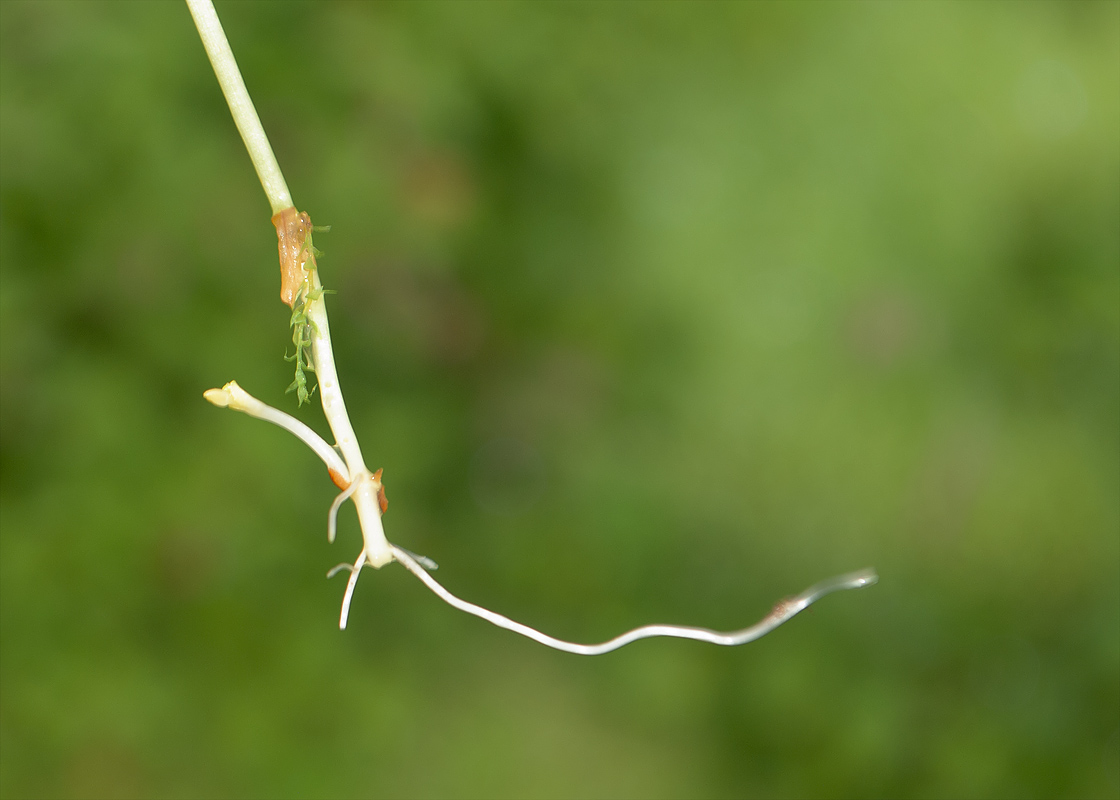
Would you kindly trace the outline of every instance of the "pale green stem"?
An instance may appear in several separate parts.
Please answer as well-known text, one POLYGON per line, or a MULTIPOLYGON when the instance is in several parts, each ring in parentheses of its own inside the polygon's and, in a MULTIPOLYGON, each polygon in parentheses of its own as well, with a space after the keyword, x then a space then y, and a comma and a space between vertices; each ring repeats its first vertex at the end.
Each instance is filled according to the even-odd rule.
POLYGON ((237 128, 241 135, 272 208, 274 214, 294 205, 282 173, 243 80, 211 0, 186 0, 188 6, 229 107, 237 128))
MULTIPOLYGON (((322 287, 316 269, 311 276, 311 287, 317 298, 308 302, 308 319, 310 323, 312 354, 325 414, 347 464, 351 482, 359 484, 352 496, 357 509, 364 540, 363 551, 370 566, 380 567, 394 559, 382 527, 377 485, 365 465, 343 401, 333 357, 322 287)), ((294 205, 281 171, 247 90, 211 0, 186 0, 221 88, 271 206, 274 215, 294 205)))

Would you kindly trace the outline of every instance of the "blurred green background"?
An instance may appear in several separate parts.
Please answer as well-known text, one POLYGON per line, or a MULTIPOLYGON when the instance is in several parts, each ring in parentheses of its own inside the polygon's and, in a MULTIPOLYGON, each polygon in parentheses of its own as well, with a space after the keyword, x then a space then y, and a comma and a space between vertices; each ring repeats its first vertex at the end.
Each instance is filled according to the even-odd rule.
POLYGON ((206 405, 201 391, 231 380, 327 433, 318 405, 295 409, 271 214, 183 4, 30 2, 0 3, 0 502, 0 795, 13 797, 1120 797, 1120 3, 504 4, 221 3, 218 9, 297 203, 332 232, 317 237, 345 397, 371 468, 385 467, 391 540, 437 560, 449 589, 559 636, 593 642, 651 621, 733 628, 756 622, 775 601, 827 576, 873 564, 883 577, 875 588, 832 596, 765 639, 738 649, 655 639, 594 660, 556 653, 445 607, 399 566, 362 576, 346 633, 335 627, 344 581, 323 574, 359 551, 356 518, 346 510, 338 544, 326 543, 326 511, 335 492, 317 458, 280 429, 206 405))

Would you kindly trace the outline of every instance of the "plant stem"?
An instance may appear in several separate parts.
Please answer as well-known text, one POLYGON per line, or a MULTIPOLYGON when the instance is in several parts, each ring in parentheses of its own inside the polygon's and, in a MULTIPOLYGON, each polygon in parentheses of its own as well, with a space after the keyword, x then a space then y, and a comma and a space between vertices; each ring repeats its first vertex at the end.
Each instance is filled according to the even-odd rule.
POLYGON ((374 481, 365 463, 346 409, 335 366, 325 303, 317 268, 311 272, 312 289, 320 295, 309 302, 307 314, 311 329, 312 358, 324 413, 339 448, 348 465, 352 481, 360 484, 352 496, 362 530, 367 563, 377 568, 393 561, 393 555, 383 530, 379 494, 381 487, 379 481, 374 481))
MULTIPOLYGON (((324 297, 318 273, 315 268, 310 275, 311 289, 316 299, 309 300, 307 313, 311 331, 311 350, 325 415, 347 465, 351 484, 358 484, 352 494, 363 535, 363 551, 369 566, 379 567, 392 561, 393 556, 381 522, 381 484, 366 467, 344 404, 334 362, 324 297)), ((235 122, 275 215, 295 206, 276 159, 247 90, 211 0, 186 0, 188 6, 235 122)))
POLYGON ((282 173, 248 92, 211 0, 186 0, 188 6, 231 112, 269 201, 274 214, 294 205, 282 173))
MULTIPOLYGON (((203 395, 215 405, 233 408, 284 427, 309 445, 326 463, 333 479, 343 490, 330 509, 327 537, 334 539, 337 510, 348 497, 355 503, 363 536, 363 549, 353 564, 343 564, 330 571, 328 577, 343 569, 351 571, 341 609, 339 628, 345 628, 356 579, 364 566, 380 567, 397 559, 449 605, 554 648, 577 654, 592 655, 608 652, 638 639, 659 636, 696 639, 722 645, 743 644, 764 635, 825 594, 842 589, 861 588, 879 580, 871 569, 840 576, 816 585, 795 598, 778 603, 771 614, 751 628, 725 633, 699 628, 665 625, 650 625, 630 631, 600 645, 583 645, 559 640, 454 596, 424 571, 435 564, 387 542, 381 520, 385 502, 379 471, 372 474, 366 467, 344 403, 333 357, 323 289, 311 254, 312 267, 305 274, 306 323, 310 329, 311 356, 325 414, 342 456, 341 461, 334 449, 302 423, 246 394, 234 381, 203 395)), ((298 217, 296 229, 304 231, 295 248, 300 251, 311 224, 308 216, 297 212, 261 123, 246 89, 211 0, 186 0, 233 116, 269 200, 280 241, 282 269, 285 261, 282 215, 298 217)), ((296 296, 286 297, 283 282, 281 296, 290 306, 296 296)), ((304 270, 302 260, 296 268, 304 270)))

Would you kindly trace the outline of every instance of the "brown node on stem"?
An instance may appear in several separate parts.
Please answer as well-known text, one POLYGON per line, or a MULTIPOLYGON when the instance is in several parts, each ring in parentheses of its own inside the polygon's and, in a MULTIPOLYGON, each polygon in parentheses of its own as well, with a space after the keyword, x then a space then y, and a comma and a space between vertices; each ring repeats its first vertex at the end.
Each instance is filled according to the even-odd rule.
POLYGON ((381 478, 384 469, 378 469, 372 476, 377 488, 377 496, 380 508, 383 515, 387 510, 388 504, 381 478))
POLYGON ((780 617, 786 614, 786 613, 796 598, 788 597, 779 600, 774 604, 770 616, 773 617, 780 617))
POLYGON ((316 265, 312 249, 305 243, 312 228, 310 217, 306 212, 300 213, 292 206, 277 213, 271 220, 277 230, 279 258, 281 267, 281 298, 284 303, 292 307, 307 276, 306 264, 309 260, 313 269, 316 265))
POLYGON ((332 468, 328 468, 329 476, 334 484, 340 489, 345 490, 350 487, 350 482, 345 479, 338 471, 332 468))

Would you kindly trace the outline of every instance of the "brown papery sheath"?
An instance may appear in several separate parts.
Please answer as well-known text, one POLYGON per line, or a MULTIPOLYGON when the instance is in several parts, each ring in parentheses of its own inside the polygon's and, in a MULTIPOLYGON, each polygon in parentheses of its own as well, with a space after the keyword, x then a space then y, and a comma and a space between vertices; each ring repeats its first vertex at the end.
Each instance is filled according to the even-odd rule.
POLYGON ((306 212, 300 213, 292 206, 277 213, 271 220, 277 230, 279 258, 281 269, 281 300, 291 308, 307 276, 305 265, 309 259, 314 269, 315 261, 310 248, 306 246, 306 239, 312 228, 310 217, 306 212))

